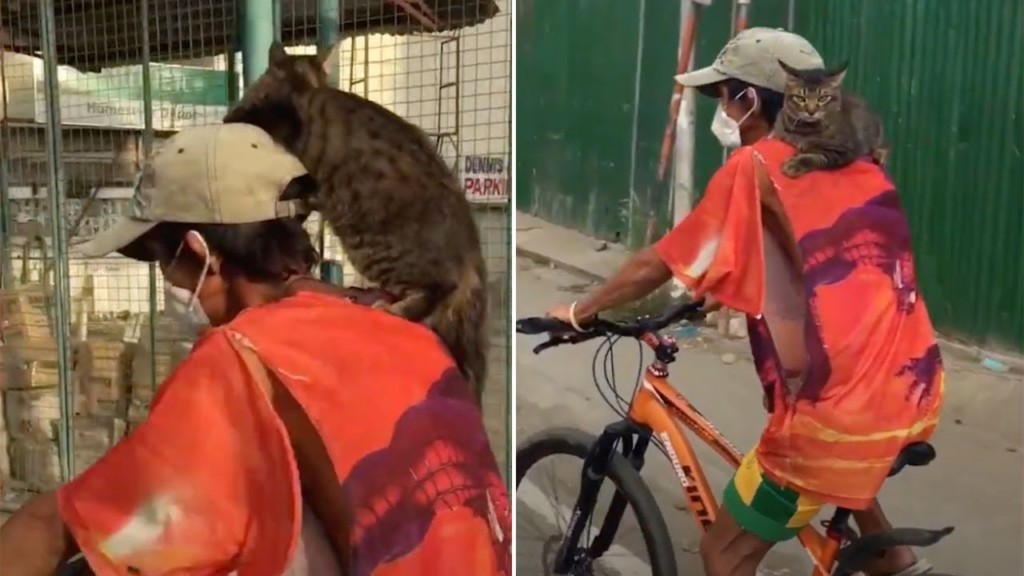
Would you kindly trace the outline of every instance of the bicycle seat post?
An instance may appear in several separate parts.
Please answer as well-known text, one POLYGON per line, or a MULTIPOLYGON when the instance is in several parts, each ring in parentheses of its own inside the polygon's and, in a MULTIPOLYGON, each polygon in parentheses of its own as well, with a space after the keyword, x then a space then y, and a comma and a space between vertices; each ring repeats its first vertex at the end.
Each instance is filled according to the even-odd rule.
POLYGON ((826 529, 826 536, 831 539, 840 542, 850 537, 848 524, 852 515, 852 511, 845 508, 837 508, 834 512, 832 516, 824 525, 826 529))

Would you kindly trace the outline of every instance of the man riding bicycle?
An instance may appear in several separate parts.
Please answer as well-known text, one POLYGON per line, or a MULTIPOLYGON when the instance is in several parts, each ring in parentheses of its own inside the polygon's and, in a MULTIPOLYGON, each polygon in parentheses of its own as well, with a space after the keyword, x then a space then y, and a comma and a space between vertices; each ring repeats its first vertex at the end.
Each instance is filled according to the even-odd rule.
MULTIPOLYGON (((916 286, 907 223, 886 172, 866 158, 833 172, 814 172, 797 179, 786 178, 779 169, 795 149, 770 135, 783 103, 785 78, 779 59, 798 69, 823 68, 822 58, 805 38, 780 30, 753 27, 733 37, 709 67, 676 77, 678 82, 720 102, 711 130, 723 146, 737 148, 708 184, 705 196, 689 215, 656 244, 637 251, 615 276, 582 300, 550 309, 549 314, 585 331, 587 321, 604 310, 640 299, 675 277, 695 296, 709 295, 723 305, 747 314, 751 348, 769 412, 767 427, 726 488, 717 520, 702 540, 700 550, 706 573, 712 576, 752 576, 773 544, 793 538, 827 503, 853 509, 855 520, 864 535, 891 529, 875 497, 902 447, 932 435, 943 398, 943 368, 927 311, 916 286)), ((931 569, 906 546, 891 549, 869 568, 868 576, 915 576, 931 569)))
POLYGON ((39 495, 8 519, 0 534, 0 572, 6 576, 51 576, 61 563, 80 550, 95 574, 312 575, 510 575, 511 507, 478 410, 466 382, 431 330, 368 306, 374 293, 341 292, 308 277, 319 257, 302 225, 306 205, 294 199, 308 197, 316 185, 299 162, 253 125, 235 124, 188 129, 169 139, 144 169, 131 216, 79 249, 87 257, 117 252, 138 260, 158 263, 165 279, 166 312, 182 314, 184 324, 203 331, 188 356, 160 386, 146 421, 91 467, 54 492, 39 495))

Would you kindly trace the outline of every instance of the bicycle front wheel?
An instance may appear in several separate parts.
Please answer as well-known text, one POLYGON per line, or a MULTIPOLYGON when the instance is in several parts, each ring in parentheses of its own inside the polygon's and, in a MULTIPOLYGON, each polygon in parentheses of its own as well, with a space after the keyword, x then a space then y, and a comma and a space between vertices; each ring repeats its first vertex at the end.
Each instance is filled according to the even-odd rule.
POLYGON ((516 454, 517 488, 517 520, 516 533, 519 569, 531 574, 614 575, 650 574, 654 576, 674 576, 678 575, 672 542, 665 521, 649 488, 626 458, 618 450, 614 451, 603 478, 596 477, 592 470, 584 470, 586 459, 597 437, 575 429, 550 429, 531 437, 521 445, 516 454), (597 500, 585 503, 580 495, 585 483, 596 483, 600 496, 607 496, 611 503, 603 505, 597 500), (534 532, 551 532, 535 541, 534 532), (633 518, 625 517, 630 510, 633 518))

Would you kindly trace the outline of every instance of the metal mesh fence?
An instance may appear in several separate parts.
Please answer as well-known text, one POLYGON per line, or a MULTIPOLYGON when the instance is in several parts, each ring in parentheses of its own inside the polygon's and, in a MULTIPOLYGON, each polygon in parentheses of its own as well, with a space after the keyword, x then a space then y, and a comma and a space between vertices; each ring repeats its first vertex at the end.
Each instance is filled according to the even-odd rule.
POLYGON ((235 36, 234 6, 210 3, 175 25, 182 9, 164 2, 118 2, 110 0, 85 4, 61 1, 4 3, 0 28, 5 32, 0 79, 3 89, 3 113, 0 117, 0 190, 3 206, 0 378, 2 384, 3 426, 0 438, 3 508, 13 508, 26 494, 49 488, 85 469, 145 416, 156 385, 187 351, 175 329, 160 316, 163 306, 159 274, 155 267, 121 258, 69 259, 68 244, 90 237, 126 210, 135 179, 147 155, 171 134, 183 127, 218 122, 227 110, 230 80, 223 52, 235 36), (209 56, 189 63, 183 58, 209 56))
MULTIPOLYGON (((383 12, 373 14, 364 12, 365 2, 340 1, 342 16, 336 66, 338 87, 377 102, 421 127, 437 145, 437 149, 461 178, 466 194, 473 202, 488 267, 489 300, 492 349, 489 358, 489 379, 485 388, 484 417, 499 462, 505 462, 509 456, 510 369, 510 211, 508 190, 511 155, 511 1, 441 0, 385 3, 383 12), (368 29, 384 30, 380 33, 359 33, 368 29)), ((363 280, 348 266, 339 243, 314 215, 308 224, 315 238, 322 238, 324 257, 340 262, 347 284, 362 285, 363 280)), ((284 13, 284 39, 289 37, 289 23, 298 31, 310 28, 300 16, 284 13)), ((288 51, 313 53, 316 47, 295 47, 288 51)))
MULTIPOLYGON (((176 328, 163 315, 162 281, 157 268, 122 258, 82 259, 68 257, 68 244, 92 236, 125 210, 144 159, 173 133, 185 127, 218 122, 241 89, 241 48, 246 32, 243 2, 82 2, 40 1, 0 4, 0 85, 3 97, 0 112, 0 390, 0 505, 9 511, 31 492, 51 488, 85 468, 145 417, 154 389, 188 350, 176 328)), ((339 86, 382 103, 425 129, 461 176, 474 200, 489 266, 493 349, 484 417, 500 460, 507 458, 510 213, 505 192, 511 149, 511 25, 508 1, 400 0, 323 3, 283 0, 274 19, 290 51, 315 50, 314 44, 340 40, 336 66, 339 86)), ((313 219, 309 230, 323 241, 324 257, 340 262, 347 282, 358 284, 337 241, 313 219)))

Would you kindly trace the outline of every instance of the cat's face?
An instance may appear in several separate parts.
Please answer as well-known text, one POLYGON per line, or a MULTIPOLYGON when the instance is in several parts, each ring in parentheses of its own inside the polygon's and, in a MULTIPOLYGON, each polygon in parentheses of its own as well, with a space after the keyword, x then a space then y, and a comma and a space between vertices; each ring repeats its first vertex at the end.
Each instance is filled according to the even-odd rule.
POLYGON ((828 114, 838 109, 841 105, 841 85, 846 72, 847 64, 830 70, 819 69, 809 70, 800 70, 792 68, 780 60, 779 63, 786 73, 787 79, 785 90, 785 107, 790 116, 804 123, 818 123, 828 114))

